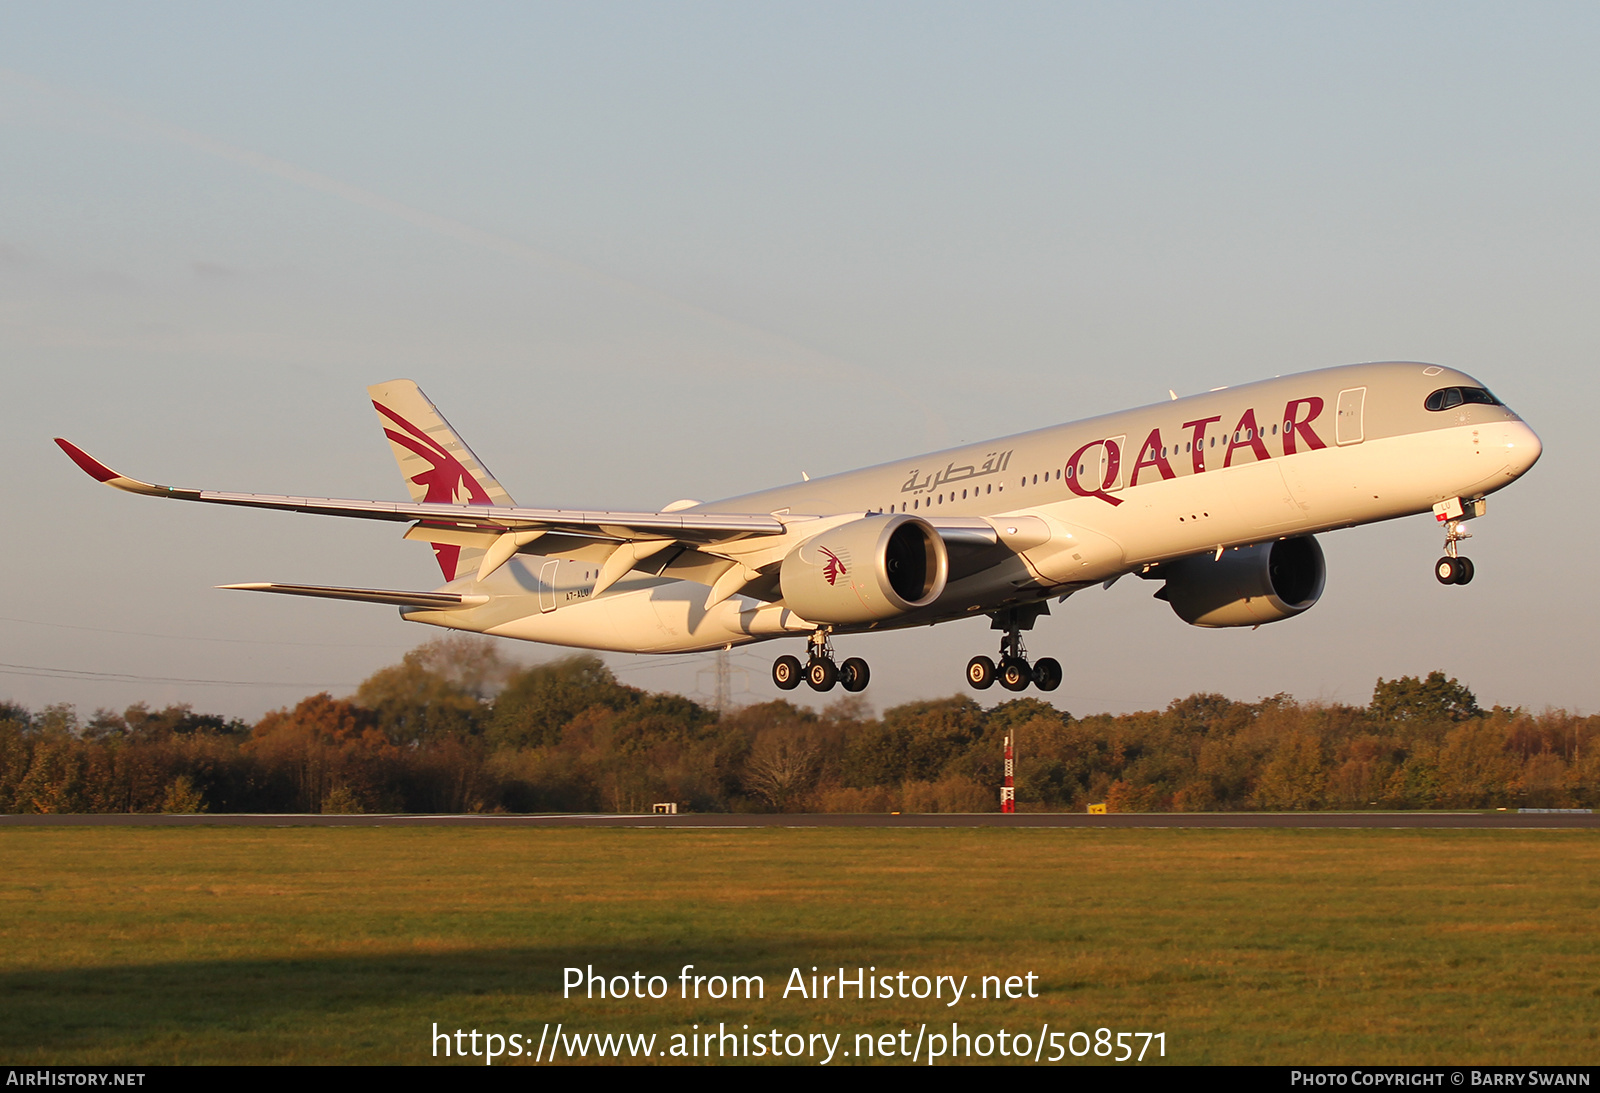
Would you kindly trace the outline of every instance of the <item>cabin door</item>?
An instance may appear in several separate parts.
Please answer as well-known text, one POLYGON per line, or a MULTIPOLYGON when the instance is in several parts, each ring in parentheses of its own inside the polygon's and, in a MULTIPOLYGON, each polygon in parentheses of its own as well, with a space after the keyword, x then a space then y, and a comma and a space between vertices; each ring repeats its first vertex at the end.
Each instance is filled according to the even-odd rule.
POLYGON ((1136 453, 1127 451, 1127 436, 1108 438, 1101 450, 1103 489, 1107 492, 1121 490, 1127 476, 1130 459, 1136 458, 1136 453), (1114 448, 1118 454, 1118 458, 1114 473, 1105 473, 1112 469, 1105 465, 1109 462, 1109 453, 1114 448))
POLYGON ((541 612, 549 612, 556 609, 556 590, 555 586, 559 564, 558 560, 553 559, 545 562, 541 568, 539 578, 539 599, 541 612))
POLYGON ((1367 388, 1361 387, 1340 392, 1338 397, 1336 427, 1336 441, 1339 446, 1361 443, 1364 435, 1364 400, 1367 388))

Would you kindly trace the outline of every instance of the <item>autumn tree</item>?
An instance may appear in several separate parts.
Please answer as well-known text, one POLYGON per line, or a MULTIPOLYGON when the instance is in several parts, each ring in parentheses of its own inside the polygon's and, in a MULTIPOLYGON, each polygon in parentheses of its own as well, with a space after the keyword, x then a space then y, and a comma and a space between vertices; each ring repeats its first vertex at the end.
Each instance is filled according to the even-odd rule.
POLYGON ((1506 733, 1502 727, 1481 720, 1472 720, 1453 727, 1438 755, 1438 805, 1474 808, 1508 804, 1521 764, 1506 749, 1506 733))
POLYGON ((1458 722, 1483 716, 1473 692, 1453 678, 1447 678, 1442 671, 1434 670, 1423 680, 1408 675, 1394 680, 1378 679, 1369 708, 1370 715, 1378 721, 1396 723, 1429 723, 1458 722))
POLYGON ((647 694, 622 711, 594 705, 573 719, 564 729, 559 744, 533 752, 551 752, 567 756, 597 796, 599 807, 620 811, 638 811, 656 801, 674 801, 700 811, 726 808, 737 791, 740 769, 750 744, 745 734, 720 723, 717 713, 679 695, 647 694))
POLYGON ((268 714, 257 724, 245 750, 259 759, 270 771, 287 778, 293 783, 296 811, 320 813, 332 789, 344 787, 343 800, 360 800, 362 812, 391 803, 385 799, 399 772, 401 752, 376 725, 376 716, 371 710, 323 693, 302 700, 293 710, 281 709, 268 714))
POLYGON ((488 727, 489 741, 496 747, 538 747, 558 742, 562 729, 579 714, 596 707, 618 712, 639 702, 642 692, 618 683, 603 661, 593 654, 581 654, 515 671, 498 697, 488 727))
POLYGON ((1320 742, 1313 734, 1302 732, 1281 739, 1271 759, 1262 770, 1251 801, 1259 807, 1272 810, 1295 811, 1319 808, 1323 803, 1328 780, 1320 742))
POLYGON ((80 726, 76 713, 70 705, 59 704, 46 708, 30 720, 27 744, 27 764, 16 784, 13 796, 15 811, 27 813, 67 813, 87 811, 89 805, 85 757, 76 736, 80 726))
POLYGON ((0 813, 12 813, 25 811, 18 803, 17 790, 31 762, 31 752, 28 710, 12 703, 0 704, 0 813))
POLYGON ((821 759, 821 748, 803 733, 768 733, 754 743, 744 765, 743 785, 755 796, 779 812, 792 811, 795 804, 807 796, 815 787, 821 759))
POLYGON ((907 704, 886 710, 880 722, 867 725, 853 737, 846 752, 845 783, 856 786, 893 785, 907 781, 934 781, 942 775, 947 764, 986 733, 985 711, 968 695, 907 704))
POLYGON ((377 671, 360 685, 352 701, 373 714, 377 726, 396 744, 424 744, 447 738, 478 735, 492 710, 491 700, 504 684, 511 669, 492 640, 472 635, 455 634, 428 642, 405 654, 400 663, 377 671))

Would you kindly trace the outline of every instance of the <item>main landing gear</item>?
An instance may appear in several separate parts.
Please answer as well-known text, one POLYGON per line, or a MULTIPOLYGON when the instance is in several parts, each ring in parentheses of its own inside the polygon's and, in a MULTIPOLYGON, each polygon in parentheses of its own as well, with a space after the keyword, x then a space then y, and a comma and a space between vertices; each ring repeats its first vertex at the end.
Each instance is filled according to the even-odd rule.
POLYGON ((1464 585, 1470 583, 1473 578, 1475 570, 1471 560, 1459 555, 1459 542, 1473 536, 1461 528, 1462 522, 1482 514, 1485 505, 1482 499, 1464 503, 1457 498, 1435 505, 1436 518, 1443 522, 1446 530, 1445 553, 1435 564, 1434 572, 1437 580, 1444 585, 1464 585))
MULTIPOLYGON (((1059 662, 1053 658, 1043 658, 1033 665, 1029 664, 1020 633, 1022 627, 1012 611, 1002 615, 997 615, 995 626, 1005 630, 1001 643, 998 664, 986 656, 976 656, 969 661, 966 672, 967 682, 976 689, 987 689, 997 681, 1006 689, 1015 692, 1023 691, 1031 684, 1042 691, 1054 691, 1060 684, 1064 675, 1059 662)), ((1033 619, 1028 618, 1026 626, 1030 629, 1033 619)))
POLYGON ((774 684, 782 690, 794 690, 803 679, 814 690, 825 693, 838 684, 851 693, 865 690, 870 678, 869 666, 864 659, 856 657, 848 658, 841 664, 835 664, 830 640, 827 630, 819 629, 809 638, 810 652, 808 662, 803 667, 798 659, 788 655, 777 658, 773 663, 772 676, 774 684))

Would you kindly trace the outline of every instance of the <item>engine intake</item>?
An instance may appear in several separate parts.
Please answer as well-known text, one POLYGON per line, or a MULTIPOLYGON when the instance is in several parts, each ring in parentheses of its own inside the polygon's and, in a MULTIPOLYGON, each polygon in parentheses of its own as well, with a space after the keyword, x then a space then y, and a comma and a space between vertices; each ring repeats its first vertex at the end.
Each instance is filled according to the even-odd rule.
POLYGON ((941 538, 933 527, 915 516, 869 516, 845 524, 804 541, 784 558, 780 568, 780 586, 785 605, 807 621, 822 624, 849 625, 892 618, 932 603, 944 590, 948 576, 948 554, 941 538))
POLYGON ((1212 554, 1196 555, 1161 564, 1159 572, 1167 581, 1156 597, 1167 600, 1183 621, 1202 627, 1253 626, 1288 618, 1307 610, 1318 601, 1325 584, 1325 562, 1320 546, 1312 536, 1303 536, 1229 549, 1218 559, 1212 554))

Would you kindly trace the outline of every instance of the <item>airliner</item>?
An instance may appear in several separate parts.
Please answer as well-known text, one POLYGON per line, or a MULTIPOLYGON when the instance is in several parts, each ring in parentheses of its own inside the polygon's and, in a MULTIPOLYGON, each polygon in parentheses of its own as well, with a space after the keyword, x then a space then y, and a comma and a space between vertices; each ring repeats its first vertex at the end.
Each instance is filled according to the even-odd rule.
POLYGON ((806 659, 782 654, 771 665, 776 687, 860 691, 869 684, 870 666, 858 655, 836 662, 834 639, 983 615, 1000 635, 997 656, 976 655, 966 667, 970 687, 1055 690, 1064 674, 1055 657, 1030 661, 1022 636, 1057 601, 1130 574, 1161 583, 1156 592, 1184 622, 1201 627, 1253 627, 1302 614, 1321 598, 1326 572, 1316 533, 1430 512, 1445 532, 1434 575, 1442 585, 1467 585, 1475 567, 1459 550, 1465 523, 1485 514, 1487 496, 1523 475, 1541 456, 1541 443, 1531 428, 1473 377, 1435 364, 1385 362, 1335 367, 1236 386, 718 501, 678 500, 652 513, 520 508, 413 382, 399 379, 367 389, 412 498, 409 503, 218 492, 156 485, 121 475, 62 438, 55 441, 89 476, 118 489, 156 497, 406 523, 405 538, 431 544, 445 583, 431 592, 266 583, 229 584, 225 588, 396 605, 406 621, 562 646, 636 653, 683 653, 785 638, 805 641, 806 659))

